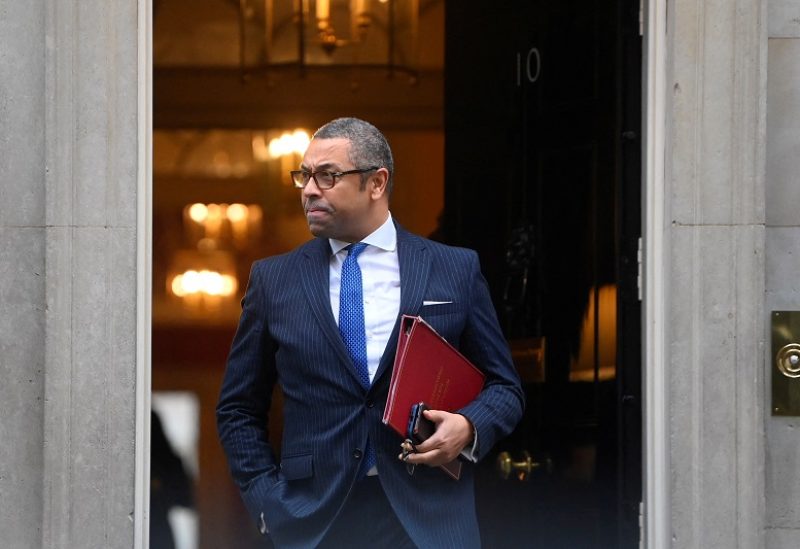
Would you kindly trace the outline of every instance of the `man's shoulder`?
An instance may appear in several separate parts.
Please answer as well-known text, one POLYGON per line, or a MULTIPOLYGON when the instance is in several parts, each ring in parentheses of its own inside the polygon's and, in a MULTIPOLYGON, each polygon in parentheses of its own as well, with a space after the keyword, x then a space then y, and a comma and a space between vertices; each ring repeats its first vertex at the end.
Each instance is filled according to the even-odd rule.
POLYGON ((327 241, 323 241, 317 238, 314 238, 289 251, 256 260, 253 265, 253 269, 265 269, 270 270, 275 269, 279 269, 292 264, 307 256, 312 256, 317 253, 320 253, 320 247, 327 246, 327 241))
POLYGON ((434 250, 439 253, 469 257, 476 256, 477 252, 473 249, 465 247, 448 244, 425 238, 426 243, 434 250))
POLYGON ((429 250, 434 257, 438 256, 450 259, 460 259, 464 261, 470 261, 477 258, 477 252, 469 248, 447 244, 437 241, 406 231, 402 229, 398 229, 398 236, 400 236, 401 230, 408 242, 412 243, 417 242, 420 246, 429 250))

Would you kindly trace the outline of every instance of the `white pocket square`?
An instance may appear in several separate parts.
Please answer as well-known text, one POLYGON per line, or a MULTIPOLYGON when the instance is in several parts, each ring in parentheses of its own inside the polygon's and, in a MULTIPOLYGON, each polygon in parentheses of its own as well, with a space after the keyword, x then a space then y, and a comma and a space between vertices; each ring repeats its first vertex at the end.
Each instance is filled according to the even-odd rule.
POLYGON ((423 301, 423 306, 439 305, 446 304, 450 304, 454 302, 452 301, 423 301))

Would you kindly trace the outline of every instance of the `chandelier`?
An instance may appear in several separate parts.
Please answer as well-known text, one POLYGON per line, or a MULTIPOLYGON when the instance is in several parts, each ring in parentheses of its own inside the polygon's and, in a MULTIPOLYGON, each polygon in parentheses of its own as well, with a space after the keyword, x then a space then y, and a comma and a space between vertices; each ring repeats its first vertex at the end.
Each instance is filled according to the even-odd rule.
POLYGON ((309 68, 323 68, 384 69, 391 75, 397 71, 416 76, 419 0, 240 0, 240 63, 244 72, 249 73, 261 69, 272 70, 295 67, 302 73, 309 68))

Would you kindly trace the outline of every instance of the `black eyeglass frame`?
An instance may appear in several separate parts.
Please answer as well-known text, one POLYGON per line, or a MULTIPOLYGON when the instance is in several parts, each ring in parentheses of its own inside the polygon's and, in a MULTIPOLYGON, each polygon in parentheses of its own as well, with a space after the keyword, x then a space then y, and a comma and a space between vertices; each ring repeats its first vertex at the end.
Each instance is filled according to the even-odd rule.
POLYGON ((332 172, 328 170, 320 170, 316 172, 310 172, 306 170, 291 170, 290 173, 295 188, 302 189, 313 179, 318 188, 322 190, 327 190, 334 187, 338 179, 347 175, 364 173, 380 169, 379 165, 367 168, 357 169, 339 172, 332 172), (322 173, 326 173, 330 175, 332 179, 330 186, 322 186, 317 179, 316 176, 322 173), (297 176, 302 176, 305 178, 306 173, 308 177, 302 185, 297 181, 297 176))

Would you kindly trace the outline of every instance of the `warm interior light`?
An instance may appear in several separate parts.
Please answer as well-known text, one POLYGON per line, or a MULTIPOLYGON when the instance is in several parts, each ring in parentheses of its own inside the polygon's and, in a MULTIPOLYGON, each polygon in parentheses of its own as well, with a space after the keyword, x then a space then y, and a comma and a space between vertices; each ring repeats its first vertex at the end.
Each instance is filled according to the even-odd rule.
POLYGON ((196 243, 196 249, 208 251, 224 247, 225 243, 217 242, 232 237, 234 247, 239 248, 246 246, 248 239, 252 236, 260 234, 262 217, 261 207, 256 204, 245 205, 241 203, 225 204, 209 203, 211 204, 195 203, 184 207, 184 222, 196 243), (197 225, 201 228, 202 232, 197 232, 197 225))
MULTIPOLYGON (((243 69, 261 65, 284 65, 288 60, 306 68, 353 64, 371 69, 388 69, 389 78, 397 71, 407 72, 416 82, 417 43, 420 0, 382 0, 378 3, 371 0, 283 0, 264 0, 262 31, 250 32, 250 25, 240 25, 240 38, 244 54, 241 59, 243 69)), ((240 15, 247 22, 255 18, 249 1, 234 2, 239 5, 240 15)))
POLYGON ((322 20, 326 20, 330 18, 330 9, 329 0, 316 0, 316 15, 318 19, 322 20))
POLYGON ((198 223, 204 222, 208 215, 208 209, 206 205, 201 203, 195 203, 190 206, 189 211, 189 215, 192 220, 198 223))
POLYGON ((616 377, 617 311, 617 287, 611 283, 600 287, 598 294, 595 297, 595 287, 590 288, 587 304, 584 314, 580 337, 580 347, 576 356, 571 357, 570 372, 570 381, 595 381, 595 365, 598 369, 597 374, 598 381, 605 381, 616 377))
POLYGON ((261 162, 265 162, 270 159, 270 151, 264 135, 259 133, 253 135, 251 143, 254 159, 261 162))
POLYGON ((233 223, 244 221, 248 216, 248 209, 246 205, 235 203, 228 206, 226 211, 226 215, 229 221, 233 223))
POLYGON ((280 137, 271 139, 268 147, 270 156, 274 158, 278 158, 293 154, 303 155, 310 142, 310 138, 307 132, 299 129, 291 133, 285 132, 280 137))
POLYGON ((284 153, 283 144, 280 138, 273 138, 270 142, 268 147, 269 153, 272 158, 277 158, 281 157, 284 153))
POLYGON ((212 203, 207 205, 207 209, 208 219, 212 221, 217 221, 221 218, 222 210, 221 205, 212 203))
POLYGON ((305 153, 306 150, 310 143, 310 138, 307 132, 299 129, 294 131, 291 138, 294 151, 301 155, 305 153))
POLYGON ((238 285, 236 278, 232 275, 224 274, 215 271, 203 270, 199 271, 193 270, 188 270, 183 273, 176 275, 172 280, 171 287, 173 294, 179 297, 201 294, 211 296, 227 297, 232 295, 236 292, 238 285))

